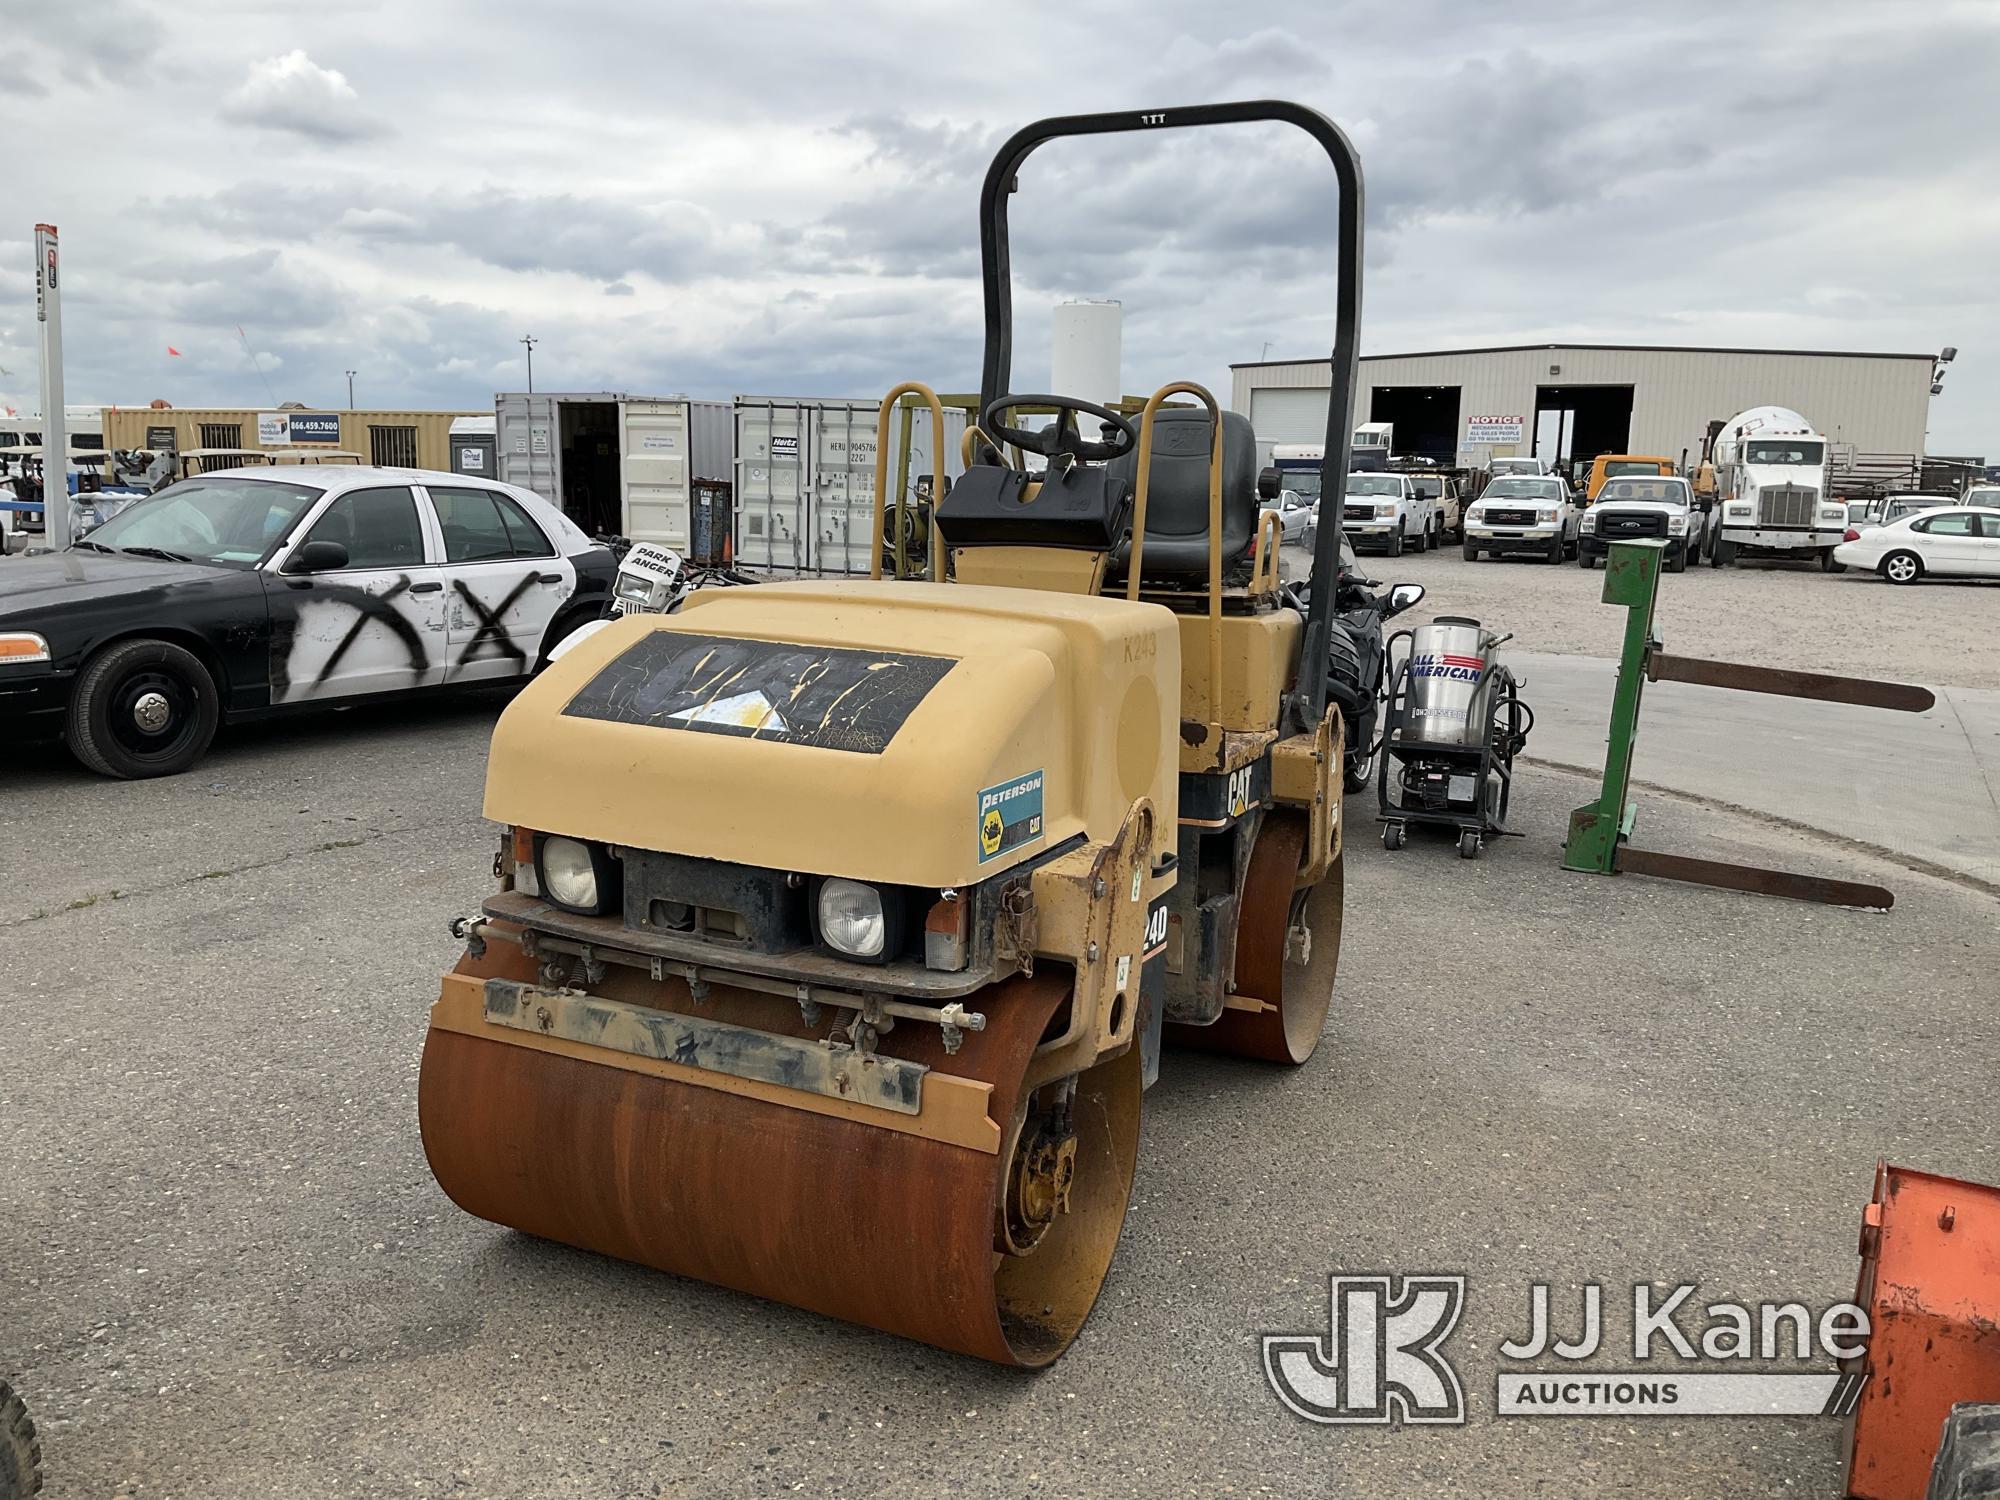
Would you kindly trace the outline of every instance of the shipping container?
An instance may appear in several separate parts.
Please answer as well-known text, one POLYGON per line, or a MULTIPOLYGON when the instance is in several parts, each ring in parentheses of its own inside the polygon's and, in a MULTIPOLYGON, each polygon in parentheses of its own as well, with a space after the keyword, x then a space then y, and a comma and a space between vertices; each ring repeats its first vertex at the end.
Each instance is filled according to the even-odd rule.
POLYGON ((201 447, 296 451, 320 448, 357 453, 365 463, 451 472, 450 430, 454 420, 483 413, 459 411, 316 410, 281 408, 130 408, 105 409, 103 442, 111 449, 182 452, 201 447))
POLYGON ((499 478, 541 494, 592 535, 617 534, 686 552, 691 540, 690 486, 697 479, 730 480, 733 427, 729 404, 676 396, 642 397, 621 393, 501 393, 495 398, 499 478))
MULTIPOLYGON (((736 400, 735 552, 738 565, 753 569, 828 575, 866 575, 879 540, 873 533, 874 479, 879 402, 842 399, 739 396, 736 400)), ((891 421, 889 483, 902 482, 906 498, 914 503, 931 473, 932 424, 928 412, 904 404, 891 421)), ((946 407, 946 476, 961 474, 960 451, 966 416, 962 409, 946 407)))
POLYGON ((450 473, 493 479, 498 477, 496 457, 496 418, 491 415, 455 418, 450 427, 450 473))

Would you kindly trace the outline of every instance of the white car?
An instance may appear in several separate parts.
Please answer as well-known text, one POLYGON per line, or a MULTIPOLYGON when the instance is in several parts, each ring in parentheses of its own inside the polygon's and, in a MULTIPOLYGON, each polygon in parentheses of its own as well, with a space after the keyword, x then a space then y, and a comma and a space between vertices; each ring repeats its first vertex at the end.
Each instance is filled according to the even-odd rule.
POLYGON ((1341 523, 1343 531, 1356 550, 1381 550, 1391 557, 1401 556, 1407 546, 1424 552, 1442 538, 1442 516, 1435 501, 1421 492, 1408 474, 1383 472, 1357 472, 1347 475, 1341 523))
POLYGON ((1653 538, 1667 542, 1665 561, 1670 571, 1681 572, 1701 554, 1705 517, 1694 505, 1690 481, 1683 477, 1652 474, 1619 476, 1605 480, 1594 504, 1582 514, 1579 524, 1578 553, 1581 566, 1588 571, 1607 555, 1611 542, 1653 538))
POLYGON ((1558 565, 1579 551, 1580 513, 1568 484, 1558 476, 1514 476, 1494 479, 1465 514, 1462 555, 1466 561, 1475 561, 1483 554, 1529 553, 1558 565))
POLYGON ((1913 584, 1927 575, 2000 578, 2000 506, 1954 505, 1928 509, 1881 526, 1860 530, 1850 529, 1833 553, 1836 563, 1877 572, 1887 581, 1898 584, 1913 584))
POLYGON ((1278 514, 1280 525, 1280 545, 1294 545, 1302 542, 1314 511, 1314 502, 1298 491, 1288 489, 1282 491, 1276 501, 1263 502, 1262 510, 1278 514))
POLYGON ((1535 457, 1502 457, 1489 460, 1489 475, 1494 479, 1511 476, 1527 476, 1536 477, 1552 475, 1554 471, 1550 459, 1535 457))
POLYGON ((1877 502, 1868 525, 1883 526, 1930 509, 1954 506, 1964 503, 1949 495, 1917 492, 1887 494, 1877 502))

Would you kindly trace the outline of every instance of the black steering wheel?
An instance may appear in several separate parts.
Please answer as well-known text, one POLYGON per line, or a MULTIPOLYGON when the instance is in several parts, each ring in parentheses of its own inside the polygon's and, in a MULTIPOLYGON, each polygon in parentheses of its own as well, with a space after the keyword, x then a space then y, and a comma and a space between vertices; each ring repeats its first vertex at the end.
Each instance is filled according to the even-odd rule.
POLYGON ((1139 439, 1132 423, 1121 414, 1076 398, 1042 394, 1002 395, 984 409, 980 426, 988 435, 1056 461, 1061 455, 1088 462, 1108 462, 1133 452, 1139 439), (1023 405, 1056 407, 1059 420, 1047 428, 1034 431, 1007 426, 998 420, 1000 414, 1023 405), (1097 417, 1110 435, 1103 441, 1085 441, 1078 432, 1075 418, 1080 414, 1097 417))

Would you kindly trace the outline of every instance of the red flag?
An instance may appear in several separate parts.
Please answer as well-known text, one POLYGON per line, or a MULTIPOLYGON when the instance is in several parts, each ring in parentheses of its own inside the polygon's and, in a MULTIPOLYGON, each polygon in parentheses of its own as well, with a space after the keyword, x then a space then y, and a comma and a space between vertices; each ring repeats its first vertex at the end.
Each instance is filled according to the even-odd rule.
POLYGON ((176 357, 182 357, 180 351, 169 345, 166 352, 171 356, 176 357))

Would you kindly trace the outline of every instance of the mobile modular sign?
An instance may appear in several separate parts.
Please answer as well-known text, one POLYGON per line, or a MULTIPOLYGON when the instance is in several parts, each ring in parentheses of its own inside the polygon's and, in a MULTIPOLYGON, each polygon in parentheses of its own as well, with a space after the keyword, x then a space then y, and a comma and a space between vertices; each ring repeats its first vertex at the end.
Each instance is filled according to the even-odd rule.
POLYGON ((288 446, 304 444, 320 444, 332 447, 338 446, 340 439, 340 416, 335 413, 315 413, 281 411, 258 413, 258 441, 261 446, 288 446))

